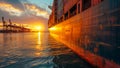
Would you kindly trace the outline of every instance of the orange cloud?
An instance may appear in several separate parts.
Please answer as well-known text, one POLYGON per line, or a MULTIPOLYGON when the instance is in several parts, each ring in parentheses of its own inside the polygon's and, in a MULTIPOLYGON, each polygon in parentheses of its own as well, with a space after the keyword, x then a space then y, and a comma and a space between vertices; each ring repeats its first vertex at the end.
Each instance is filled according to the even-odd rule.
POLYGON ((16 8, 10 4, 6 3, 2 2, 4 3, 0 3, 0 10, 8 12, 10 15, 17 16, 21 16, 23 12, 24 11, 20 11, 22 10, 16 8))
POLYGON ((41 16, 45 18, 48 18, 49 17, 49 13, 45 10, 41 8, 36 6, 37 5, 29 4, 25 4, 26 9, 27 7, 28 12, 32 14, 37 16, 41 16))

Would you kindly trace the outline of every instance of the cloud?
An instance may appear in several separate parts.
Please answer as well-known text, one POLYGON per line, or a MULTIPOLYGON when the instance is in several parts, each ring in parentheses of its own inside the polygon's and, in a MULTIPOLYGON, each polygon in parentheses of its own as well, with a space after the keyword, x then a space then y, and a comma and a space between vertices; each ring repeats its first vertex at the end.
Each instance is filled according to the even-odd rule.
POLYGON ((28 4, 26 3, 24 4, 27 10, 27 12, 33 15, 40 16, 46 18, 50 17, 49 16, 49 13, 44 9, 33 4, 28 4))
POLYGON ((0 10, 8 12, 9 14, 14 16, 18 16, 22 15, 23 11, 17 8, 16 8, 10 4, 2 2, 0 4, 0 10))
POLYGON ((2 2, 10 4, 16 8, 17 8, 24 11, 24 7, 22 3, 25 2, 27 2, 27 0, 0 0, 0 2, 2 2))
POLYGON ((42 8, 37 6, 38 5, 32 4, 26 0, 0 0, 0 10, 4 11, 8 13, 10 14, 8 15, 17 16, 25 15, 34 16, 40 16, 48 19, 49 17, 49 11, 46 10, 42 8))

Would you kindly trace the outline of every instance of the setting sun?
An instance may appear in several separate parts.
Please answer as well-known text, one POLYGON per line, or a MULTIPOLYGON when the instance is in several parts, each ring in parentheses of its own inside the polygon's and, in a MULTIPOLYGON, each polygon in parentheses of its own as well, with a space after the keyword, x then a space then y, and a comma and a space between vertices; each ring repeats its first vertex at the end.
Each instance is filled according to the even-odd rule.
POLYGON ((35 26, 35 31, 39 31, 43 28, 41 26, 35 26))
POLYGON ((37 30, 41 30, 41 27, 40 26, 36 26, 35 29, 37 30))
POLYGON ((44 26, 42 24, 38 25, 37 24, 30 26, 31 30, 32 31, 36 31, 41 32, 39 31, 44 31, 44 26))

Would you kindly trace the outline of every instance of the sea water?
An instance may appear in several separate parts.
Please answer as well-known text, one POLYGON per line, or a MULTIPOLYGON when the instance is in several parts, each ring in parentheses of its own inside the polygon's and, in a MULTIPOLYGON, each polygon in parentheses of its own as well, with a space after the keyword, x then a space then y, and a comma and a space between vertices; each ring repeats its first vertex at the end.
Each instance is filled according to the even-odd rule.
POLYGON ((92 68, 92 66, 78 56, 70 49, 60 42, 55 40, 56 39, 52 38, 48 32, 38 32, 34 33, 0 33, 0 68, 92 68))

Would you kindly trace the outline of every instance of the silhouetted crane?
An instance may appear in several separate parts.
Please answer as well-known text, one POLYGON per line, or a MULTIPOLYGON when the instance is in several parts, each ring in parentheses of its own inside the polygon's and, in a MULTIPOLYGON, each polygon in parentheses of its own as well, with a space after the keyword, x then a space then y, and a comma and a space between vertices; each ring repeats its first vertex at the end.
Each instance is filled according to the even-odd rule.
POLYGON ((2 17, 3 29, 4 30, 6 30, 6 20, 5 22, 4 17, 2 17))
POLYGON ((12 24, 11 19, 9 19, 9 23, 10 31, 12 31, 12 26, 11 28, 12 24))

